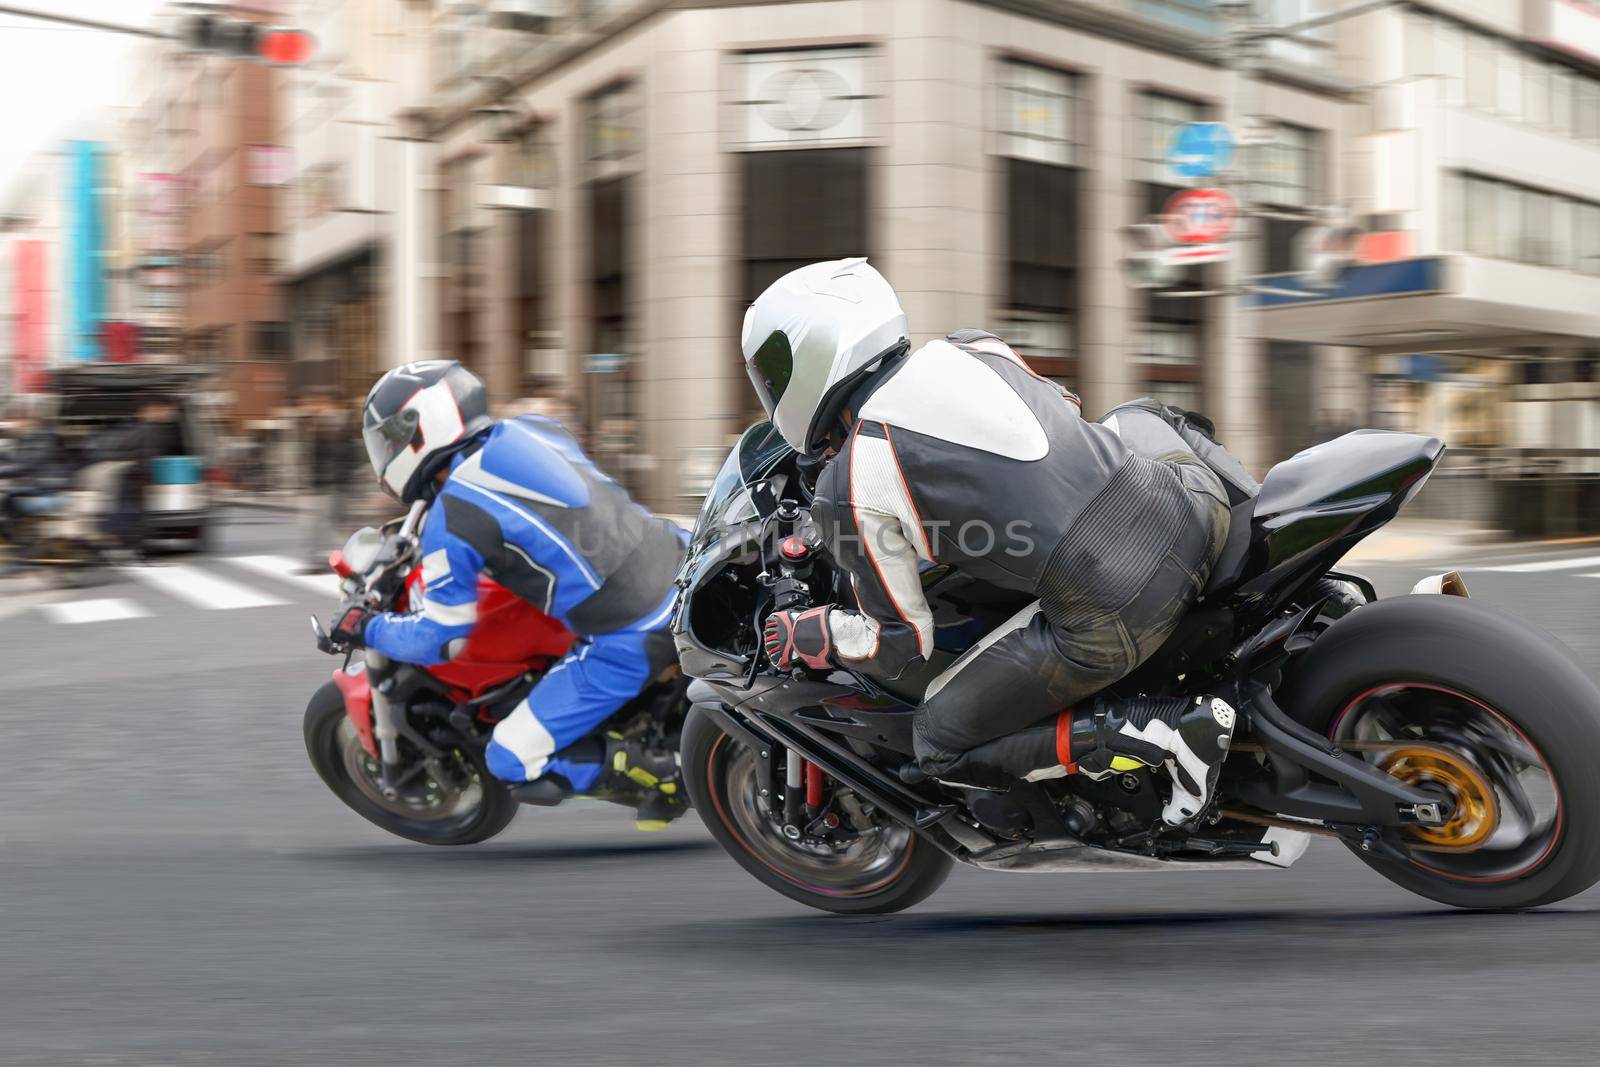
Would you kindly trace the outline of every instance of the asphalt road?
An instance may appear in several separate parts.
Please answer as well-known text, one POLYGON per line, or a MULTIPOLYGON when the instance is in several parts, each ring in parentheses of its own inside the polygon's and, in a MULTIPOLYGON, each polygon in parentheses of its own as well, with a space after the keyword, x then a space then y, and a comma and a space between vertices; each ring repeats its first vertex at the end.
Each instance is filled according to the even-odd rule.
MULTIPOLYGON (((69 595, 0 593, 0 642, 9 694, 0 713, 0 1062, 109 1064, 544 1063, 1374 1063, 1596 1062, 1600 894, 1526 914, 1467 914, 1444 909, 1391 887, 1336 846, 1318 845, 1293 870, 1219 874, 1007 875, 959 869, 935 898, 899 917, 848 919, 807 912, 746 877, 690 818, 659 835, 637 834, 621 809, 582 804, 524 813, 498 841, 468 850, 434 850, 384 836, 339 805, 307 766, 299 732, 304 701, 332 666, 310 646, 304 615, 330 603, 304 584, 242 567, 234 557, 283 552, 294 536, 279 518, 240 512, 214 558, 186 562, 277 603, 203 611, 135 577, 69 595), (74 623, 46 603, 119 600, 129 617, 74 623)), ((1600 665, 1600 628, 1593 617, 1599 560, 1585 569, 1469 574, 1475 594, 1535 618, 1600 665)), ((1368 568, 1392 594, 1426 572, 1421 565, 1368 568)))

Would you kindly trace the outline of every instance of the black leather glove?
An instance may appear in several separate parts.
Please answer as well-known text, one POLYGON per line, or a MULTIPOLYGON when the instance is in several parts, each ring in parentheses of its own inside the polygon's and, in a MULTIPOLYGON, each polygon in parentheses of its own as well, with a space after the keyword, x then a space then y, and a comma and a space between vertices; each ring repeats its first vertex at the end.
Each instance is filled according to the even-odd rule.
POLYGON ((360 605, 348 605, 337 615, 330 630, 329 637, 332 644, 343 650, 365 648, 364 632, 367 624, 375 614, 360 605))
POLYGON ((825 669, 830 666, 833 649, 827 618, 828 607, 824 606, 803 611, 784 610, 771 613, 764 626, 764 645, 770 661, 780 670, 788 670, 798 662, 814 669, 825 669))

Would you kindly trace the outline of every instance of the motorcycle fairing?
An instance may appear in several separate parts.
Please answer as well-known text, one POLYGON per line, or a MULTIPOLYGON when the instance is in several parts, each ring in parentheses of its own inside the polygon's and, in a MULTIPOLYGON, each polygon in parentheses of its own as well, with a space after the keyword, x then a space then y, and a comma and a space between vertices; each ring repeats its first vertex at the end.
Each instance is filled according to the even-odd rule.
POLYGON ((333 671, 333 682, 340 690, 347 716, 351 722, 365 751, 374 758, 380 758, 373 731, 371 701, 372 697, 370 682, 363 663, 333 671))
MULTIPOLYGON (((458 698, 474 698, 505 684, 531 669, 561 658, 570 650, 575 636, 558 621, 490 579, 482 578, 478 582, 477 623, 469 634, 464 648, 453 659, 427 668, 428 673, 453 690, 458 698)), ((408 579, 407 593, 413 593, 421 580, 420 567, 408 579)))

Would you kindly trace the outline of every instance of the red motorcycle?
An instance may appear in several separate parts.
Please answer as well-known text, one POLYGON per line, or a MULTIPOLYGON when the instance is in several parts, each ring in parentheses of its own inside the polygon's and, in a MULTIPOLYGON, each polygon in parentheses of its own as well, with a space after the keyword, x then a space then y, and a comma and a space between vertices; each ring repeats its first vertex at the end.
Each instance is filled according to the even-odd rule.
MULTIPOLYGON (((461 653, 446 663, 428 667, 397 663, 369 649, 360 662, 336 646, 315 616, 311 621, 320 651, 345 655, 345 663, 311 698, 304 717, 304 736, 310 761, 324 782, 348 807, 379 827, 409 840, 438 845, 472 844, 488 840, 508 826, 520 805, 485 765, 484 752, 494 725, 511 712, 543 675, 576 640, 562 624, 492 581, 479 582, 478 622, 461 653)), ((404 612, 422 580, 417 534, 427 506, 419 501, 403 519, 358 531, 328 561, 341 580, 341 608, 360 603, 373 610, 404 612)), ((685 680, 675 665, 596 729, 676 750, 686 710, 685 680)), ((637 795, 589 794, 625 805, 637 804, 637 795)))

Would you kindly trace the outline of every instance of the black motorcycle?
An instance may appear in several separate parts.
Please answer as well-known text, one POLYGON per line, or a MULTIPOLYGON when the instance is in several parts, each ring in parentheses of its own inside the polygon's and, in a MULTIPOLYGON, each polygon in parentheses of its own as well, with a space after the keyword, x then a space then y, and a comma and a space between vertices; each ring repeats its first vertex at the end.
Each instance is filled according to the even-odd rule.
POLYGON ((920 902, 938 888, 956 860, 998 870, 1139 869, 1173 864, 1291 864, 1314 834, 1337 838, 1390 881, 1437 901, 1472 908, 1522 908, 1557 901, 1587 889, 1600 875, 1600 691, 1563 645, 1530 625, 1467 597, 1458 575, 1434 575, 1408 596, 1379 601, 1369 580, 1334 568, 1353 545, 1391 519, 1417 493, 1444 453, 1439 439, 1411 434, 1360 430, 1305 451, 1271 469, 1258 495, 1234 507, 1226 546, 1207 586, 1175 634, 1114 692, 1155 695, 1219 694, 1239 710, 1235 740, 1208 810, 1180 829, 1161 823, 1165 773, 1141 767, 1096 782, 1081 775, 1013 785, 1003 794, 934 779, 907 785, 897 773, 912 759, 911 714, 929 680, 1029 600, 978 585, 947 565, 925 568, 922 584, 935 614, 935 652, 923 668, 893 681, 852 670, 778 672, 764 659, 759 636, 772 610, 854 600, 809 522, 811 492, 800 460, 767 423, 749 429, 724 463, 701 510, 679 583, 684 593, 673 627, 694 706, 682 738, 682 763, 691 800, 715 838, 749 873, 794 900, 835 913, 893 912, 920 902))

